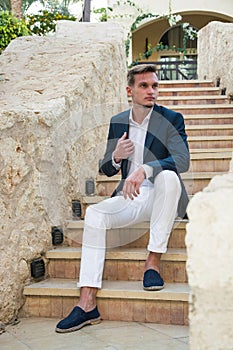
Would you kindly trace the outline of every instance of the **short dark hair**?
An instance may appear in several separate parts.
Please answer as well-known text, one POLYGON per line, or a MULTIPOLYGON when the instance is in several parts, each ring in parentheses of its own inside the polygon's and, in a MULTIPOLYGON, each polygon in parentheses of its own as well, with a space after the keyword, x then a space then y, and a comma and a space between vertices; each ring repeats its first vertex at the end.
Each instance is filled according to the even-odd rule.
POLYGON ((156 70, 156 66, 153 64, 139 64, 134 66, 128 71, 127 78, 128 87, 129 86, 133 86, 135 82, 135 75, 143 73, 151 72, 154 73, 158 72, 156 70))

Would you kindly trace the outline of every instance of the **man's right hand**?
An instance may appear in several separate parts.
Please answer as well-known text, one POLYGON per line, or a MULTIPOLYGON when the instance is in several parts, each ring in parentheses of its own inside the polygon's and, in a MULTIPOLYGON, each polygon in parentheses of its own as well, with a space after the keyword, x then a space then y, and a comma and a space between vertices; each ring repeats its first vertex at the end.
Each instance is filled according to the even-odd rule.
POLYGON ((120 139, 118 141, 114 152, 113 153, 114 160, 116 163, 120 163, 122 159, 127 159, 134 151, 134 146, 133 142, 129 139, 127 139, 127 134, 125 131, 124 133, 120 139))

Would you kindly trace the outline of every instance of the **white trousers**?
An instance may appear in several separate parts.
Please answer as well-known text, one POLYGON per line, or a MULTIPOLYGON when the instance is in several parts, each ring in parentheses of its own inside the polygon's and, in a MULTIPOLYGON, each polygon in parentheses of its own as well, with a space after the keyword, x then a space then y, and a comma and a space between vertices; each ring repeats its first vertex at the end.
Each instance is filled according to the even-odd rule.
POLYGON ((101 288, 102 284, 102 277, 104 265, 106 248, 106 229, 125 227, 145 221, 150 221, 150 235, 148 247, 148 251, 160 253, 165 253, 167 249, 168 240, 177 212, 178 203, 181 193, 181 185, 178 177, 174 171, 164 170, 157 175, 153 186, 141 186, 140 193, 134 200, 126 199, 122 196, 118 196, 104 200, 97 204, 89 206, 86 211, 83 236, 80 275, 78 286, 81 287, 87 286, 92 287, 101 288))

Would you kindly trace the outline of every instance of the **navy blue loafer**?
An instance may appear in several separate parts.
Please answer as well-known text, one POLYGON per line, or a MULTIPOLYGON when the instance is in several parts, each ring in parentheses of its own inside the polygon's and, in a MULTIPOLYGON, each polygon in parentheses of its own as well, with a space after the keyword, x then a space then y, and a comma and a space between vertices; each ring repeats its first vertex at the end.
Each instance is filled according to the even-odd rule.
POLYGON ((78 330, 87 325, 94 324, 96 324, 100 322, 101 318, 97 308, 96 306, 93 310, 89 311, 91 312, 86 312, 81 308, 79 306, 75 306, 68 316, 59 322, 56 327, 55 331, 59 333, 63 333, 72 332, 78 330))
POLYGON ((148 269, 144 274, 143 283, 143 289, 151 291, 160 290, 164 288, 164 282, 162 278, 158 272, 152 269, 148 269))

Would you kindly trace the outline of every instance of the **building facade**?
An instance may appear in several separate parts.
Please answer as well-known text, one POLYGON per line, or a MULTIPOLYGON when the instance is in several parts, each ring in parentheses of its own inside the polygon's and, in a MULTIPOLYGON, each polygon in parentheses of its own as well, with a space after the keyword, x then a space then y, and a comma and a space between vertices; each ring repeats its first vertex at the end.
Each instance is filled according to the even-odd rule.
MULTIPOLYGON (((188 23, 194 30, 198 31, 212 21, 218 21, 228 23, 233 23, 233 0, 222 0, 220 3, 218 0, 208 1, 198 0, 194 1, 188 0, 166 0, 158 2, 151 0, 140 1, 136 0, 133 3, 129 1, 121 1, 120 4, 116 4, 115 0, 109 0, 108 4, 113 10, 109 15, 114 13, 113 20, 120 22, 124 29, 126 39, 130 37, 128 63, 140 61, 157 62, 161 62, 161 66, 175 64, 174 62, 181 61, 191 62, 186 67, 190 69, 189 75, 186 77, 189 79, 195 78, 194 74, 195 70, 198 52, 197 51, 197 37, 193 41, 188 37, 184 40, 185 33, 183 29, 183 24, 188 23), (134 22, 136 28, 130 32, 130 28, 134 22), (145 17, 142 21, 138 16, 145 17), (180 18, 179 21, 174 20, 180 18)), ((174 71, 170 77, 168 70, 168 75, 159 78, 166 79, 176 79, 174 71)), ((177 78, 182 80, 182 75, 177 78)))

